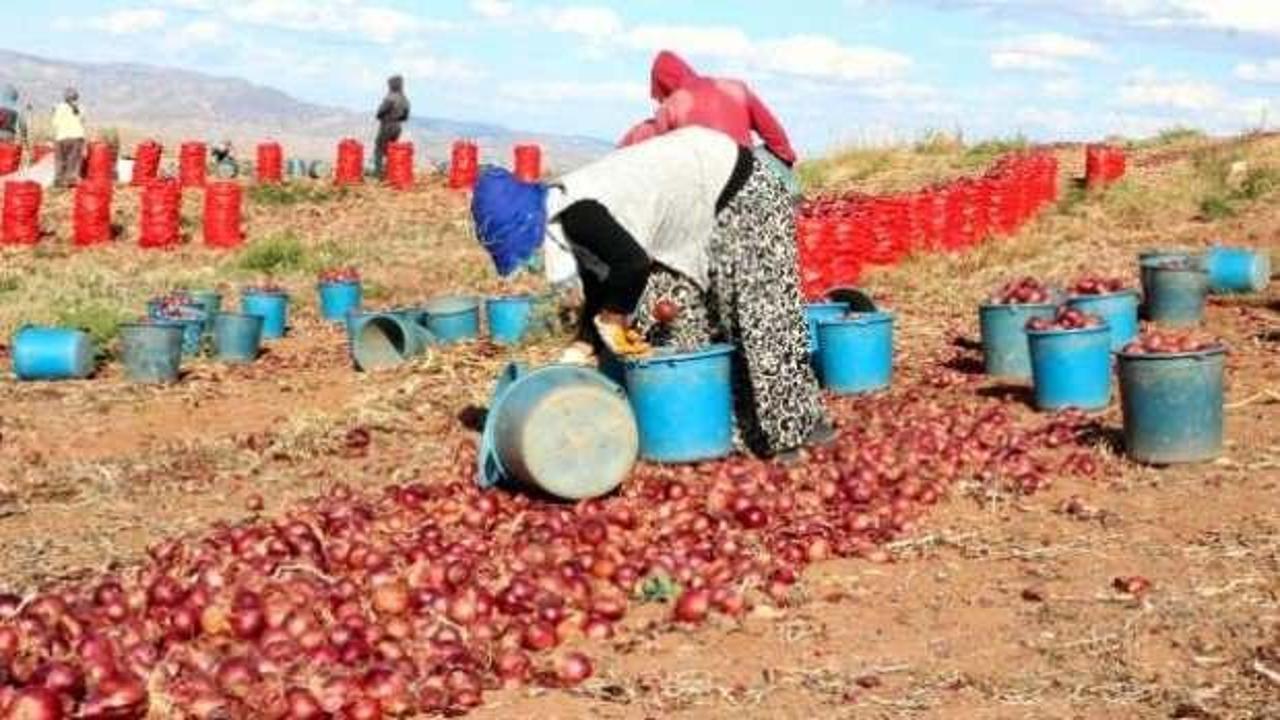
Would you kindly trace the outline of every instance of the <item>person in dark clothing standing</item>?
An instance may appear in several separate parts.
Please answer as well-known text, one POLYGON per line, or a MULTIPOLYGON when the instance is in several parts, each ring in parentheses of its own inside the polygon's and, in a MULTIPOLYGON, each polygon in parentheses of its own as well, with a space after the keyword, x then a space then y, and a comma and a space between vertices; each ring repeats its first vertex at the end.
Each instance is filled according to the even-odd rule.
POLYGON ((377 110, 376 118, 379 122, 379 129, 375 144, 374 162, 376 175, 382 178, 387 146, 391 143, 397 141, 401 134, 403 123, 408 120, 410 113, 410 104, 404 92, 404 82, 401 76, 397 75, 388 78, 388 92, 377 110))

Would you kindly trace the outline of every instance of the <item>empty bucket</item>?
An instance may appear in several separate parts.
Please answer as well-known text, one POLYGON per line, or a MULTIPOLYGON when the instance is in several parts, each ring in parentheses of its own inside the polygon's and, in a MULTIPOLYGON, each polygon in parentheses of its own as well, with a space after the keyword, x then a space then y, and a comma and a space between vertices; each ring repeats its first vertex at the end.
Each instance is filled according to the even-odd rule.
POLYGON ((825 387, 838 394, 855 394, 877 391, 888 387, 892 379, 893 357, 893 316, 886 312, 853 313, 838 319, 821 321, 818 326, 820 376, 825 387))
POLYGON ((1144 315, 1146 310, 1145 306, 1153 291, 1152 270, 1160 264, 1170 261, 1183 261, 1194 262, 1195 258, 1190 251, 1174 249, 1156 249, 1142 252, 1138 254, 1144 315))
POLYGON ((12 339, 12 363, 15 376, 21 381, 82 379, 89 376, 94 370, 94 346, 89 334, 78 330, 63 328, 29 326, 19 330, 12 339))
POLYGON ((980 307, 980 327, 986 373, 992 376, 1029 379, 1032 372, 1030 354, 1026 331, 1027 322, 1035 317, 1053 319, 1056 309, 1055 304, 985 304, 980 307))
POLYGON ((1111 393, 1111 330, 1104 324, 1098 327, 1070 330, 1057 329, 1045 330, 1027 330, 1036 407, 1044 412, 1074 408, 1082 410, 1101 410, 1109 405, 1111 393))
POLYGON ((177 381, 182 358, 183 326, 171 323, 127 323, 120 326, 121 354, 127 378, 137 383, 169 383, 177 381))
POLYGON ((346 281, 342 282, 325 282, 317 284, 320 303, 320 309, 323 319, 333 322, 344 322, 349 312, 360 310, 362 303, 362 284, 357 281, 346 281))
POLYGON ((1119 372, 1126 452, 1135 461, 1157 465, 1200 462, 1216 459, 1223 450, 1223 420, 1225 348, 1178 354, 1119 354, 1119 372))
POLYGON ((1209 288, 1208 272, 1198 267, 1165 267, 1156 265, 1149 268, 1150 292, 1146 299, 1147 316, 1151 321, 1164 325, 1176 327, 1186 327, 1198 325, 1202 321, 1209 288))
POLYGON ((1139 297, 1135 291, 1128 290, 1119 292, 1096 295, 1082 295, 1074 296, 1068 301, 1068 305, 1081 311, 1101 318, 1108 326, 1110 330, 1111 350, 1119 350, 1137 338, 1139 331, 1139 297))
POLYGON ((641 456, 651 461, 669 463, 686 463, 722 458, 733 451, 733 401, 731 376, 734 348, 729 345, 715 345, 698 352, 655 356, 650 358, 624 360, 626 385, 639 429, 641 456))
POLYGON ((479 334, 479 300, 471 297, 446 297, 428 301, 422 308, 427 313, 426 326, 437 340, 444 343, 453 343, 477 338, 479 334))
POLYGON ((1211 292, 1218 294, 1245 293, 1257 293, 1264 292, 1270 283, 1271 273, 1270 254, 1249 249, 1215 246, 1208 251, 1205 262, 1209 277, 1211 292))
POLYGON ((838 319, 850 312, 850 304, 843 302, 830 302, 826 303, 812 303, 805 306, 805 316, 808 327, 810 354, 816 356, 819 351, 818 326, 821 321, 826 320, 838 319))
POLYGON ((278 339, 284 337, 287 328, 289 299, 288 295, 282 291, 265 291, 254 289, 247 289, 242 293, 241 304, 241 313, 257 315, 263 317, 263 339, 278 339))
POLYGON ((221 313, 216 316, 214 324, 214 342, 217 359, 223 362, 235 364, 250 363, 254 362, 260 354, 262 337, 263 319, 260 315, 221 313))
POLYGON ((422 352, 431 340, 429 332, 396 312, 352 314, 348 316, 349 343, 353 360, 357 369, 368 372, 383 370, 401 365, 410 358, 422 352))
POLYGON ((629 474, 637 458, 639 438, 635 416, 622 388, 590 368, 556 364, 531 371, 512 363, 501 374, 487 412, 479 457, 478 482, 483 488, 514 482, 569 501, 599 497, 615 490, 629 474))
POLYGON ((495 343, 515 345, 521 342, 529 329, 530 319, 532 315, 534 298, 529 295, 488 298, 485 304, 486 318, 490 337, 495 343))

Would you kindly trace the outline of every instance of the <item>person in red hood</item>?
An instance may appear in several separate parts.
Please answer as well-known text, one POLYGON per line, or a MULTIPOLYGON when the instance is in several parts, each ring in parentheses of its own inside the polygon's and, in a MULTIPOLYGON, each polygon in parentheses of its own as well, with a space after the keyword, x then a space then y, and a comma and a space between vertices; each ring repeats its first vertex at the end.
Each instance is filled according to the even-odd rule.
POLYGON ((619 144, 624 147, 676 129, 691 126, 701 126, 723 132, 744 147, 752 147, 752 131, 761 137, 769 151, 789 166, 794 164, 796 156, 785 131, 775 117, 754 93, 741 81, 699 75, 687 62, 673 52, 664 50, 657 55, 652 68, 651 81, 652 98, 661 104, 654 118, 641 123, 631 129, 619 144))

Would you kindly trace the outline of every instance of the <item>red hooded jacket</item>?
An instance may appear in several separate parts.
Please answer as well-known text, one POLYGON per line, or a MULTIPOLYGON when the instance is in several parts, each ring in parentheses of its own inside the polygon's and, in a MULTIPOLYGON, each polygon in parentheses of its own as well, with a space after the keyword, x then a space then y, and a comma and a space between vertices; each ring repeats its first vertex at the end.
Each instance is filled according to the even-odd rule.
POLYGON ((656 58, 652 69, 651 88, 653 98, 661 103, 655 117, 631 129, 619 145, 626 146, 682 127, 700 126, 720 131, 730 136, 743 147, 751 147, 753 131, 760 136, 770 151, 788 164, 793 164, 797 158, 785 132, 775 117, 753 92, 741 81, 700 76, 679 56, 669 51, 662 51, 656 58))

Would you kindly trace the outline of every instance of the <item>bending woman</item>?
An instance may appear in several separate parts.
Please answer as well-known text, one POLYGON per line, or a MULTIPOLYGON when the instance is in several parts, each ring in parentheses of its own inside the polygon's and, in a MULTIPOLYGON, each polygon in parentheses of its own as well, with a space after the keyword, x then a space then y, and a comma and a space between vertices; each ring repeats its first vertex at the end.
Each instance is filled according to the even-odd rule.
POLYGON ((689 127, 619 151, 564 176, 552 186, 521 183, 505 170, 489 169, 479 179, 471 205, 477 233, 503 277, 526 265, 545 242, 547 272, 554 284, 580 276, 584 295, 582 340, 589 335, 597 314, 609 322, 631 323, 664 346, 687 352, 720 342, 735 344, 734 393, 740 440, 755 453, 769 457, 834 437, 822 406, 819 388, 809 363, 807 337, 797 273, 793 212, 784 185, 746 150, 721 132, 689 127), (675 322, 661 325, 654 316, 657 303, 672 300, 681 310, 675 322))

